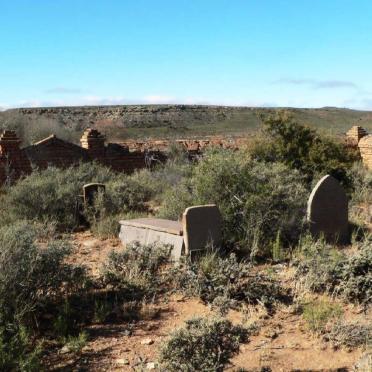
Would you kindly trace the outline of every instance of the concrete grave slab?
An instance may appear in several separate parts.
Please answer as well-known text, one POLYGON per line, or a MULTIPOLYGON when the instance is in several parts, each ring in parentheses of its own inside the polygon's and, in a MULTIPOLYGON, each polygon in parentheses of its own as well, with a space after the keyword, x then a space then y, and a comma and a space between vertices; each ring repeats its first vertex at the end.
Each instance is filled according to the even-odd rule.
POLYGON ((314 237, 324 236, 327 241, 336 242, 343 244, 347 244, 350 240, 348 218, 348 200, 345 192, 337 180, 333 177, 329 175, 326 175, 318 182, 312 191, 308 201, 307 214, 307 218, 310 225, 310 231, 314 237))
POLYGON ((195 251, 204 250, 208 244, 212 244, 214 246, 219 246, 221 242, 222 233, 222 218, 219 210, 216 205, 210 204, 212 205, 207 205, 195 206, 187 208, 183 214, 183 221, 182 219, 186 254, 190 254, 195 251))
POLYGON ((182 235, 183 233, 182 227, 182 223, 177 221, 163 219, 151 218, 138 218, 140 219, 124 220, 119 222, 123 225, 151 229, 156 231, 160 231, 172 234, 178 235, 182 235))
POLYGON ((181 222, 162 219, 150 218, 142 218, 140 219, 126 220, 120 221, 121 227, 119 237, 124 245, 125 245, 135 242, 145 245, 152 244, 168 244, 174 246, 171 253, 173 260, 178 261, 184 251, 184 242, 182 230, 182 224, 181 222))

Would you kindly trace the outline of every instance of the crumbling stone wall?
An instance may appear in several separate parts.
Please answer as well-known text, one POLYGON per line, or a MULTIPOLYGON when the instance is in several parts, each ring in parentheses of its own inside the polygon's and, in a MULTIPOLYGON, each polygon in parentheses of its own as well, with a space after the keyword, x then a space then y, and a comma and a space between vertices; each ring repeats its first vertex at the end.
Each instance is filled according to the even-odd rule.
POLYGON ((0 184, 11 183, 20 177, 24 174, 29 174, 31 171, 31 166, 30 162, 28 158, 20 149, 20 140, 17 136, 15 132, 10 130, 5 130, 0 137, 0 184))
POLYGON ((43 170, 49 166, 62 167, 68 167, 79 162, 85 162, 91 160, 88 152, 83 148, 77 145, 62 140, 53 135, 51 135, 43 140, 26 147, 21 150, 30 161, 32 165, 43 170))
POLYGON ((353 126, 346 134, 346 138, 347 144, 355 146, 357 146, 360 140, 364 137, 368 135, 367 131, 363 128, 360 126, 353 126))
MULTIPOLYGON (((23 175, 30 174, 33 165, 42 169, 49 166, 66 167, 82 162, 97 161, 111 168, 116 171, 130 173, 137 169, 148 167, 165 161, 170 147, 175 142, 184 147, 191 158, 200 155, 208 146, 214 146, 236 150, 242 147, 247 142, 247 138, 234 138, 212 137, 201 139, 160 140, 148 141, 130 141, 119 143, 111 143, 105 144, 105 138, 98 130, 89 128, 83 134, 80 140, 81 146, 62 140, 53 135, 30 146, 20 149, 20 141, 14 131, 5 131, 0 137, 0 184, 17 179, 23 175)), ((372 170, 372 135, 368 135, 362 127, 354 127, 347 133, 347 138, 359 147, 363 161, 372 170)))
POLYGON ((346 145, 348 146, 355 147, 359 148, 359 149, 363 164, 369 169, 372 169, 372 135, 368 134, 366 130, 360 126, 353 126, 346 134, 346 145))
POLYGON ((363 162, 367 168, 372 170, 372 135, 366 135, 368 136, 364 136, 359 142, 358 145, 362 159, 363 162))
POLYGON ((65 168, 83 162, 96 161, 109 167, 116 171, 130 173, 137 169, 146 167, 150 167, 154 164, 165 161, 167 157, 165 153, 154 149, 138 149, 132 150, 127 146, 120 144, 105 144, 105 138, 96 130, 89 128, 84 132, 81 141, 81 146, 61 140, 54 135, 49 136, 43 140, 21 149, 19 146, 21 142, 14 131, 5 131, 0 138, 0 185, 8 181, 12 182, 24 175, 30 174, 33 166, 42 169, 52 166, 65 168))

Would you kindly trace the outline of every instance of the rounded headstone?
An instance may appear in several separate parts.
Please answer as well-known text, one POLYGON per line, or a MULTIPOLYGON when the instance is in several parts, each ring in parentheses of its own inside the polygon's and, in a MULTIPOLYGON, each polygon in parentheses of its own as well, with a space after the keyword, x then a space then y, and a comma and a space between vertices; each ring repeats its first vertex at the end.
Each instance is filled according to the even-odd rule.
POLYGON ((307 217, 312 235, 317 238, 322 236, 328 241, 345 244, 349 242, 348 207, 348 202, 346 194, 344 190, 336 179, 330 175, 326 175, 318 182, 312 191, 308 201, 307 217))
POLYGON ((186 254, 192 254, 192 252, 204 250, 208 244, 210 244, 215 247, 219 246, 221 242, 222 230, 222 218, 219 210, 216 205, 212 204, 213 205, 207 205, 195 206, 187 208, 183 214, 182 223, 183 221, 183 231, 185 242, 186 254))
POLYGON ((88 183, 90 184, 85 184, 83 187, 83 193, 84 203, 89 206, 92 206, 95 198, 99 192, 104 193, 105 193, 105 185, 100 183, 88 183))

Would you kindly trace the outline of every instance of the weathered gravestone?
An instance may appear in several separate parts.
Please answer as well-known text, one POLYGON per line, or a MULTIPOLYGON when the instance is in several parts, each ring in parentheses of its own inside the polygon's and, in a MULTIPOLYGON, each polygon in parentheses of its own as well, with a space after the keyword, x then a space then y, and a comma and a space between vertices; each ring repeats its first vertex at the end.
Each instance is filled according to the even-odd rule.
POLYGON ((201 250, 204 250, 207 245, 218 246, 221 242, 222 218, 219 210, 216 205, 204 205, 200 206, 194 206, 187 208, 183 214, 183 218, 182 220, 186 254, 191 254, 201 250))
POLYGON ((121 226, 119 237, 124 245, 138 242, 145 245, 150 244, 168 244, 172 246, 171 254, 175 262, 178 261, 182 255, 187 254, 191 256, 196 253, 204 250, 209 243, 217 247, 221 241, 221 233, 222 221, 220 213, 218 209, 215 205, 204 205, 187 208, 183 214, 182 222, 163 219, 149 218, 144 218, 129 220, 123 220, 119 222, 121 226))
POLYGON ((100 183, 88 183, 90 184, 85 184, 83 187, 83 201, 85 206, 93 206, 96 196, 100 193, 105 193, 105 185, 100 183))
POLYGON ((312 191, 308 201, 307 212, 307 217, 310 227, 310 231, 314 237, 318 237, 323 236, 327 241, 345 244, 349 242, 348 207, 348 201, 345 192, 337 180, 333 177, 329 175, 326 175, 318 182, 312 191))

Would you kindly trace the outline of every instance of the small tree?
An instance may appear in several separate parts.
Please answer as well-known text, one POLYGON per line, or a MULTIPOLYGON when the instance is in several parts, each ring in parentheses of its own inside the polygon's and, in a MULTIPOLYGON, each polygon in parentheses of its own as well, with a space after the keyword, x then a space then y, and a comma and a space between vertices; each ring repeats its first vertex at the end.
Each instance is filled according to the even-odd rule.
POLYGON ((351 152, 341 144, 322 136, 312 128, 298 124, 287 112, 283 111, 267 117, 261 116, 263 123, 265 133, 268 135, 269 139, 255 147, 253 151, 253 157, 258 160, 283 162, 292 169, 297 169, 306 175, 309 182, 318 174, 330 174, 339 180, 346 186, 350 186, 351 181, 347 175, 347 171, 358 158, 356 154, 351 152))

